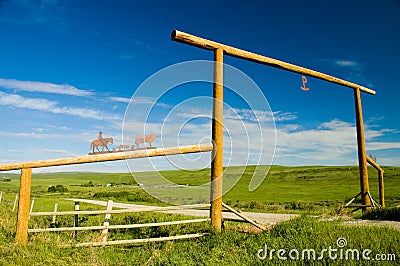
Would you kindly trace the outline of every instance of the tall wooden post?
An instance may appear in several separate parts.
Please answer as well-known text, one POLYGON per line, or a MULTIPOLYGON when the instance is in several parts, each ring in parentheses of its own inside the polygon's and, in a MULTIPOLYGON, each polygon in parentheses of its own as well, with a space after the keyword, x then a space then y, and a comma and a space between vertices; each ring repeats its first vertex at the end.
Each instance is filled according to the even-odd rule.
POLYGON ((212 132, 212 137, 214 146, 212 154, 211 173, 211 203, 210 214, 212 227, 215 231, 220 232, 222 227, 222 192, 223 170, 223 56, 224 52, 221 48, 214 51, 214 73, 213 96, 213 109, 212 132))
POLYGON ((31 184, 32 168, 21 168, 20 188, 19 195, 18 212, 17 217, 16 238, 16 242, 23 245, 27 245, 28 233, 28 223, 30 207, 30 192, 31 184))
POLYGON ((379 191, 379 204, 383 207, 385 207, 384 190, 384 173, 383 169, 379 171, 378 172, 379 191))
MULTIPOLYGON (((363 121, 361 100, 360 93, 360 89, 355 89, 354 92, 355 105, 356 121, 357 140, 358 148, 359 174, 360 172, 360 189, 362 204, 367 206, 371 206, 371 202, 368 195, 369 189, 368 174, 366 149, 365 145, 364 126, 363 121)), ((372 207, 363 207, 363 211, 370 211, 372 207)))

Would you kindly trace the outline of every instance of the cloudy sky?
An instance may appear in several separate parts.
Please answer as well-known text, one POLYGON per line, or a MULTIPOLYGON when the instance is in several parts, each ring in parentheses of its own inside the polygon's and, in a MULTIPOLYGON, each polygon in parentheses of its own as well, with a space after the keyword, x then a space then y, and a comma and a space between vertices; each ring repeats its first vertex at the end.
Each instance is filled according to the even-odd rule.
MULTIPOLYGON (((207 80, 209 72, 195 81, 168 87, 169 79, 153 81, 172 66, 191 60, 213 60, 212 52, 171 41, 170 34, 175 29, 326 73, 376 90, 376 95, 361 94, 366 131, 367 151, 377 157, 379 163, 385 165, 400 165, 400 119, 397 108, 400 94, 397 64, 400 60, 400 2, 394 0, 380 1, 231 1, 225 0, 186 1, 59 1, 0 0, 0 163, 6 163, 83 155, 89 152, 90 141, 97 138, 97 132, 103 131, 104 137, 114 137, 114 146, 123 143, 131 145, 135 136, 141 134, 146 123, 146 132, 160 135, 153 145, 163 147, 209 142, 212 86, 207 80)), ((247 84, 234 79, 239 76, 226 74, 227 83, 231 79, 234 88, 225 88, 226 165, 257 163, 262 152, 263 162, 285 165, 357 165, 354 105, 352 89, 310 78, 307 83, 308 92, 301 91, 302 79, 300 75, 225 56, 223 60, 252 81, 247 84)), ((128 170, 125 162, 107 163, 55 168, 49 170, 107 171, 124 172, 128 170)), ((181 159, 156 158, 153 162, 159 170, 180 167, 181 159)), ((195 155, 186 157, 185 167, 204 167, 209 159, 208 153, 194 164, 195 155)), ((139 160, 134 165, 135 170, 148 170, 147 166, 139 160)), ((176 76, 187 78, 196 71, 188 71, 176 76)))

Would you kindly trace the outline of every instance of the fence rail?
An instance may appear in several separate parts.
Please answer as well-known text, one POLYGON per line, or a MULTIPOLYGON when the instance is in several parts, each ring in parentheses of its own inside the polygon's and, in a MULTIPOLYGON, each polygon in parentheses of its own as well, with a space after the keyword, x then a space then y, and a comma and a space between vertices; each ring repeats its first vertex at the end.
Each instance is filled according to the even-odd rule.
POLYGON ((175 221, 165 222, 160 222, 141 224, 114 225, 104 226, 97 226, 75 227, 71 227, 49 228, 42 228, 28 229, 29 233, 52 232, 76 231, 96 230, 111 229, 130 229, 134 228, 153 227, 171 225, 176 225, 193 223, 197 223, 210 221, 210 218, 205 218, 201 219, 195 219, 175 221))
MULTIPOLYGON (((201 204, 163 207, 151 207, 144 209, 132 209, 112 210, 114 202, 110 199, 107 204, 107 210, 82 211, 56 212, 58 211, 50 212, 38 212, 30 213, 30 216, 51 216, 74 215, 76 218, 79 215, 98 215, 105 214, 104 224, 100 226, 89 226, 79 227, 76 222, 73 227, 47 228, 31 228, 26 231, 29 233, 58 232, 74 232, 73 238, 75 239, 78 231, 101 230, 101 236, 100 241, 80 243, 74 244, 74 246, 100 246, 107 245, 128 244, 152 242, 183 239, 195 238, 203 236, 205 234, 189 234, 174 236, 142 239, 116 240, 108 241, 107 239, 109 230, 151 227, 188 224, 205 222, 209 222, 211 218, 188 219, 184 220, 160 222, 145 223, 139 224, 122 224, 110 225, 111 214, 147 212, 161 211, 185 209, 197 209, 206 207, 210 208, 210 204, 201 204)), ((50 225, 54 224, 54 219, 50 225)), ((80 204, 76 202, 75 206, 80 204)))
POLYGON ((52 216, 57 215, 55 216, 76 215, 81 215, 104 214, 119 214, 124 213, 147 212, 151 212, 162 211, 173 210, 188 209, 209 208, 211 204, 197 204, 195 205, 182 205, 178 206, 156 207, 149 207, 145 209, 131 209, 109 210, 86 211, 75 211, 53 212, 36 212, 30 213, 30 216, 52 216))
POLYGON ((203 236, 208 234, 206 233, 196 233, 194 234, 190 234, 173 236, 165 237, 154 238, 140 239, 125 240, 121 240, 102 242, 89 242, 81 243, 74 245, 77 247, 98 246, 114 245, 129 244, 136 244, 145 243, 158 242, 176 240, 189 239, 202 237, 203 236))

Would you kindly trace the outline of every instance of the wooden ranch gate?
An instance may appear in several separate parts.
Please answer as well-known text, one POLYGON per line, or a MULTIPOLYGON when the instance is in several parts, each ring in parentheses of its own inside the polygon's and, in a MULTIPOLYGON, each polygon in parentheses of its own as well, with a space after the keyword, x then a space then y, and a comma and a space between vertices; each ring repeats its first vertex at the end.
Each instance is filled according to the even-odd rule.
MULTIPOLYGON (((347 87, 352 88, 354 93, 357 138, 360 181, 360 193, 356 196, 361 196, 362 204, 360 207, 365 211, 369 211, 373 205, 371 205, 372 198, 369 189, 367 162, 377 169, 379 173, 379 183, 380 203, 384 206, 383 191, 383 169, 367 157, 366 152, 361 100, 361 92, 368 93, 374 95, 375 91, 357 84, 347 81, 319 72, 275 59, 264 56, 209 40, 176 30, 174 30, 171 35, 172 40, 194 46, 200 48, 214 51, 214 59, 215 63, 214 72, 214 117, 220 118, 219 122, 214 121, 213 132, 213 139, 222 139, 222 130, 219 123, 222 122, 222 111, 223 91, 223 56, 224 54, 261 64, 312 77, 347 87)), ((218 190, 222 183, 222 178, 218 169, 220 169, 219 162, 222 161, 222 150, 218 150, 223 144, 216 143, 218 148, 216 150, 216 159, 213 167, 214 172, 211 178, 221 180, 215 184, 215 189, 218 190)), ((215 200, 211 204, 213 225, 217 230, 220 228, 219 220, 220 200, 215 200)))
MULTIPOLYGON (((222 209, 223 205, 222 198, 223 164, 223 58, 224 54, 293 72, 309 76, 351 88, 354 90, 359 167, 360 175, 360 193, 362 200, 362 207, 364 211, 369 211, 371 207, 368 178, 367 162, 371 163, 366 155, 361 99, 360 92, 375 94, 375 91, 357 84, 353 83, 322 73, 302 67, 243 50, 195 36, 174 29, 171 35, 172 40, 209 50, 214 52, 213 116, 212 123, 212 139, 214 144, 208 144, 156 149, 94 155, 59 159, 36 161, 0 165, 0 171, 15 170, 21 169, 21 176, 16 241, 22 244, 27 244, 29 209, 32 168, 76 164, 121 160, 157 156, 212 151, 211 176, 211 200, 210 215, 212 228, 217 231, 221 231, 222 225, 222 209)), ((383 176, 383 170, 375 164, 374 165, 383 176)), ((383 177, 381 186, 383 190, 383 177)))
POLYGON ((160 237, 132 239, 116 240, 108 240, 108 234, 109 230, 114 230, 152 227, 176 225, 189 224, 195 223, 208 222, 211 218, 206 218, 196 219, 161 222, 126 224, 114 224, 110 225, 110 219, 112 214, 119 214, 151 212, 160 211, 165 212, 173 210, 188 209, 209 208, 209 204, 203 204, 187 205, 163 207, 157 207, 149 206, 144 209, 121 209, 113 210, 113 201, 110 199, 107 203, 107 210, 88 210, 79 210, 79 201, 76 201, 74 211, 69 211, 57 212, 56 207, 54 212, 35 212, 28 214, 31 216, 53 216, 53 225, 55 222, 56 216, 74 215, 74 227, 40 228, 32 228, 28 229, 28 233, 57 232, 73 232, 73 238, 76 238, 78 231, 91 231, 100 230, 101 234, 98 241, 84 242, 73 244, 75 247, 92 246, 118 245, 121 244, 133 244, 174 240, 194 238, 203 236, 207 233, 197 233, 160 237), (89 215, 91 216, 105 214, 104 223, 105 224, 96 226, 78 226, 78 216, 89 215))

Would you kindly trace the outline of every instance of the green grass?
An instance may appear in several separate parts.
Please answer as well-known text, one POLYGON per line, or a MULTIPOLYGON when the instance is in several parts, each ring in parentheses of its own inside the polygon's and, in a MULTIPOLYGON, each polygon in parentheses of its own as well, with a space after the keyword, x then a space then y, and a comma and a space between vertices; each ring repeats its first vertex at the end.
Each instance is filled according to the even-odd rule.
MULTIPOLYGON (((296 210, 305 211, 310 211, 317 213, 333 210, 349 200, 359 192, 359 176, 358 167, 354 166, 318 166, 294 167, 272 166, 266 178, 260 187, 253 192, 249 192, 248 186, 255 168, 255 166, 247 166, 241 178, 234 188, 224 195, 224 201, 244 210, 255 210, 279 212, 292 212, 296 210)), ((166 171, 162 172, 163 176, 178 184, 198 185, 207 183, 210 178, 210 171, 207 169, 199 171, 166 171)), ((384 167, 385 171, 385 184, 386 206, 396 206, 400 204, 400 195, 398 189, 400 186, 400 168, 396 167, 384 167)), ((369 169, 369 180, 371 193, 378 202, 378 174, 371 166, 369 169)), ((240 173, 243 167, 231 167, 229 173, 234 174, 235 170, 240 173)))
MULTIPOLYGON (((272 166, 267 177, 257 190, 249 192, 248 188, 255 166, 248 166, 235 186, 223 197, 224 201, 236 208, 246 210, 276 212, 299 212, 307 211, 315 214, 328 213, 332 212, 359 192, 359 181, 358 166, 328 166, 294 167, 272 166)), ((143 190, 137 186, 135 179, 128 173, 86 173, 68 172, 66 173, 46 173, 33 175, 31 196, 35 199, 35 208, 51 210, 56 200, 69 197, 106 200, 111 199, 116 201, 146 204, 161 204, 159 200, 152 197, 143 190), (48 186, 62 185, 67 187, 68 192, 62 193, 48 193, 48 186), (104 187, 108 184, 113 184, 113 187, 104 187), (95 187, 88 186, 91 182, 95 187)), ((204 169, 197 171, 162 171, 161 174, 166 178, 178 184, 199 185, 208 183, 210 178, 210 169, 204 169)), ((400 184, 400 167, 384 167, 385 173, 385 190, 386 206, 391 207, 400 205, 400 195, 398 191, 400 184)), ((2 176, 12 180, 8 182, 0 182, 0 191, 6 192, 6 199, 13 201, 19 187, 19 175, 3 173, 2 176)), ((369 180, 371 192, 374 198, 378 201, 378 186, 377 173, 373 168, 369 168, 369 180)), ((230 167, 226 179, 237 173, 241 173, 242 167, 230 167)), ((150 178, 155 175, 151 173, 137 173, 134 175, 150 178)), ((171 198, 174 194, 176 188, 171 188, 171 198)), ((208 194, 203 197, 208 198, 208 194)))
MULTIPOLYGON (((45 233, 29 234, 29 244, 25 247, 15 244, 16 213, 11 211, 15 196, 19 188, 19 175, 3 173, 4 181, 0 181, 0 191, 4 192, 3 201, 0 205, 0 265, 277 265, 352 265, 378 265, 376 261, 354 260, 330 260, 327 255, 321 260, 282 261, 277 258, 261 260, 257 257, 257 251, 267 245, 269 249, 314 249, 318 252, 325 248, 337 248, 336 242, 338 238, 345 238, 348 243, 346 248, 371 249, 373 253, 396 254, 396 261, 389 261, 384 265, 398 265, 400 253, 399 249, 400 231, 388 228, 344 226, 338 221, 332 222, 320 221, 303 214, 297 219, 281 223, 270 230, 259 234, 241 232, 246 226, 226 221, 224 234, 214 234, 207 223, 198 224, 110 231, 109 240, 168 236, 187 233, 206 232, 211 233, 201 239, 148 244, 136 246, 132 245, 82 248, 60 247, 61 244, 95 240, 99 238, 99 231, 80 232, 77 239, 72 240, 70 233, 45 233)), ((248 166, 236 186, 224 196, 224 201, 234 207, 242 210, 323 214, 332 212, 347 200, 356 195, 359 190, 358 167, 328 167, 324 166, 302 167, 292 167, 272 166, 268 176, 257 190, 249 193, 248 186, 255 166, 248 166)), ((34 211, 52 211, 56 202, 60 211, 69 211, 74 209, 74 202, 62 200, 68 197, 106 200, 111 199, 118 202, 127 202, 156 205, 164 205, 138 187, 133 177, 129 174, 87 173, 48 173, 33 175, 31 197, 35 199, 34 211), (64 185, 69 191, 62 193, 48 193, 48 186, 64 185), (113 187, 104 187, 112 182, 113 187)), ((398 208, 389 208, 399 205, 400 167, 385 167, 385 192, 387 209, 373 212, 376 217, 398 216, 398 208)), ((111 215, 111 224, 139 223, 168 221, 187 218, 183 216, 157 213, 111 215)), ((163 171, 161 175, 178 184, 200 185, 207 183, 211 177, 209 169, 197 171, 163 171)), ((80 226, 100 225, 103 223, 104 216, 80 216, 80 226)), ((32 217, 29 222, 30 227, 49 227, 51 217, 32 217)), ((377 183, 377 173, 371 167, 369 179, 372 195, 378 200, 377 183)), ((72 226, 74 217, 58 217, 56 227, 72 226)), ((81 203, 81 210, 105 209, 104 207, 81 203)), ((240 170, 240 168, 230 168, 230 174, 240 170)), ((144 175, 152 176, 152 172, 144 175)))
MULTIPOLYGON (((340 259, 340 249, 337 253, 339 259, 331 260, 326 252, 322 260, 301 259, 301 253, 303 249, 314 249, 319 257, 323 249, 337 248, 337 239, 344 237, 347 241, 344 252, 348 249, 357 249, 361 251, 368 248, 372 251, 371 257, 377 254, 392 254, 396 255, 396 261, 388 261, 383 265, 398 265, 400 250, 398 243, 400 242, 400 231, 388 228, 344 226, 339 221, 333 222, 322 221, 303 215, 296 219, 280 223, 269 231, 265 231, 259 234, 249 233, 243 233, 235 223, 227 223, 223 234, 216 234, 212 232, 208 235, 199 239, 137 245, 76 248, 59 246, 71 241, 71 235, 62 233, 42 234, 30 234, 29 243, 26 247, 14 244, 15 228, 15 213, 11 213, 4 203, 0 207, 0 265, 277 265, 286 265, 290 262, 294 265, 375 265, 374 262, 364 260, 340 259), (281 261, 275 251, 279 249, 285 249, 288 253, 292 248, 300 251, 299 260, 281 261), (268 251, 275 250, 270 260, 268 255, 265 260, 258 259, 257 254, 260 249, 265 249, 266 244, 268 251)), ((137 230, 118 231, 109 235, 110 239, 122 239, 142 237, 156 237, 194 232, 208 232, 209 225, 191 225, 184 228, 180 226, 137 230)), ((146 222, 171 220, 178 217, 162 214, 147 214, 142 216, 134 215, 122 215, 111 222, 146 222)), ((77 241, 85 241, 98 237, 98 233, 92 233, 87 234, 79 233, 77 241)), ((89 215, 88 220, 80 221, 85 225, 102 223, 89 215)), ((38 225, 45 221, 31 221, 32 225, 38 225)), ((73 221, 63 221, 67 223, 73 221)))

